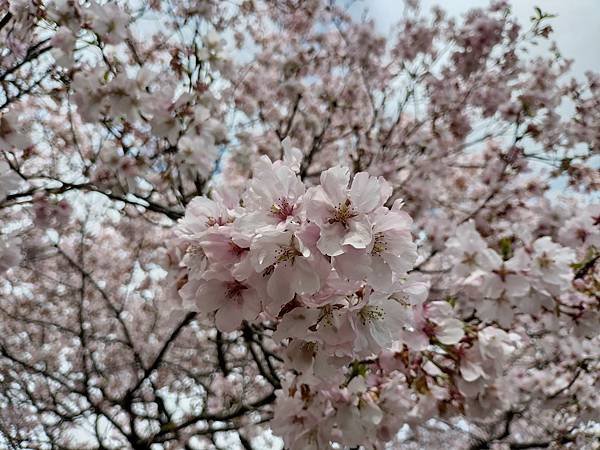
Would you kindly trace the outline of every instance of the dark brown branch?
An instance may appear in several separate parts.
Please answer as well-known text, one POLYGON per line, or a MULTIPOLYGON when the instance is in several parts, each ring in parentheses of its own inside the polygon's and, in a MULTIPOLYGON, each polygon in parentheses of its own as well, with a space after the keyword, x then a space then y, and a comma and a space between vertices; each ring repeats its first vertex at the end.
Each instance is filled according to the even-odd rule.
POLYGON ((23 60, 6 70, 4 73, 0 74, 0 82, 4 80, 7 76, 13 73, 29 62, 30 62, 52 49, 52 46, 50 45, 44 47, 42 46, 51 40, 49 38, 39 42, 33 46, 29 48, 23 60))
POLYGON ((576 381, 578 379, 582 372, 586 371, 588 366, 587 365, 589 360, 584 359, 584 360, 580 362, 575 373, 575 374, 568 384, 562 388, 559 389, 548 397, 548 399, 553 399, 557 397, 564 392, 571 388, 576 381))
POLYGON ((510 435, 510 428, 511 424, 517 413, 514 411, 510 410, 505 413, 503 421, 503 427, 502 432, 498 435, 494 437, 490 437, 489 439, 482 439, 474 443, 468 450, 486 450, 490 448, 490 443, 497 441, 500 441, 506 438, 510 435))
POLYGON ((320 133, 314 137, 312 146, 308 154, 304 158, 301 165, 300 172, 300 178, 304 179, 315 155, 319 152, 325 134, 330 125, 333 112, 331 112, 328 116, 322 129, 320 133))
MULTIPOLYGON (((253 339, 253 331, 247 323, 244 325, 243 334, 244 340, 246 341, 246 345, 251 354, 254 361, 260 373, 275 389, 279 389, 282 386, 276 372, 273 370, 266 370, 260 357, 252 345, 255 344, 262 349, 261 345, 253 339)), ((268 359, 265 355, 264 359, 265 361, 268 359)))
POLYGON ((197 314, 196 312, 188 312, 182 321, 173 331, 167 340, 166 340, 161 349, 150 366, 145 369, 142 377, 138 381, 125 395, 123 399, 123 402, 127 403, 131 401, 133 394, 140 388, 143 383, 160 365, 168 349, 186 326, 190 324, 197 314))
POLYGON ((247 438, 244 437, 242 433, 238 431, 238 437, 241 443, 245 450, 253 450, 253 448, 250 442, 247 438))
POLYGON ((598 260, 600 260, 600 252, 599 254, 590 259, 583 264, 583 266, 578 269, 575 274, 574 279, 579 279, 585 277, 589 271, 593 268, 598 260))
POLYGON ((0 30, 2 30, 8 23, 11 20, 12 16, 11 12, 9 10, 0 21, 0 30))
MULTIPOLYGON (((219 414, 202 414, 188 419, 178 425, 171 426, 163 428, 155 437, 158 438, 193 425, 201 421, 206 421, 211 422, 215 421, 222 422, 226 422, 242 416, 247 413, 254 411, 263 406, 271 404, 275 401, 276 397, 274 392, 272 392, 261 399, 247 405, 240 404, 227 413, 219 414)), ((159 442, 161 441, 156 439, 152 442, 159 442)))
POLYGON ((133 206, 141 207, 154 212, 160 213, 174 220, 183 217, 183 212, 176 211, 154 202, 134 196, 137 201, 121 196, 111 193, 113 192, 103 190, 90 183, 73 184, 56 180, 61 183, 61 186, 54 188, 32 188, 26 191, 21 192, 8 195, 5 200, 4 204, 0 204, 0 208, 13 206, 21 203, 10 203, 14 200, 25 197, 30 197, 37 192, 44 192, 48 194, 61 194, 71 190, 78 190, 88 192, 96 192, 105 196, 112 200, 120 201, 133 206))
POLYGON ((513 443, 509 444, 510 449, 513 450, 529 449, 544 448, 548 448, 553 443, 551 442, 532 442, 528 443, 513 443))
POLYGON ((278 128, 276 131, 278 138, 282 141, 288 136, 290 131, 293 124, 293 121, 297 113, 298 109, 302 96, 302 94, 298 94, 295 101, 293 106, 292 111, 288 118, 285 129, 282 133, 278 128))
POLYGON ((48 70, 45 74, 35 81, 28 87, 24 89, 19 89, 17 94, 10 97, 6 96, 6 100, 0 107, 0 111, 4 109, 12 103, 18 100, 22 97, 30 93, 45 80, 52 71, 53 70, 48 70))
POLYGON ((221 371, 225 377, 229 374, 229 371, 225 357, 225 352, 223 346, 224 345, 223 340, 222 332, 219 330, 217 330, 216 339, 217 355, 219 367, 221 371))

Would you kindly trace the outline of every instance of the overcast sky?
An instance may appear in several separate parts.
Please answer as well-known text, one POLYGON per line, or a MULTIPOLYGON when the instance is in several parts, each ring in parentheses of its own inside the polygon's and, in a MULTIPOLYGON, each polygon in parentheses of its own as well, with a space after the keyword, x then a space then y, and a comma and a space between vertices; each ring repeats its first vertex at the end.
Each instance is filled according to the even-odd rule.
MULTIPOLYGON (((549 20, 555 31, 553 37, 562 53, 566 57, 574 59, 573 73, 579 77, 587 70, 600 71, 600 0, 509 0, 514 13, 525 27, 529 25, 529 18, 533 15, 534 6, 538 6, 545 12, 554 13, 559 17, 549 20)), ((370 17, 374 17, 382 33, 387 33, 395 22, 401 17, 403 6, 403 0, 365 0, 361 3, 370 10, 370 17)), ((462 14, 470 8, 489 5, 489 0, 421 0, 422 8, 427 11, 434 5, 440 5, 452 15, 457 16, 462 14)))

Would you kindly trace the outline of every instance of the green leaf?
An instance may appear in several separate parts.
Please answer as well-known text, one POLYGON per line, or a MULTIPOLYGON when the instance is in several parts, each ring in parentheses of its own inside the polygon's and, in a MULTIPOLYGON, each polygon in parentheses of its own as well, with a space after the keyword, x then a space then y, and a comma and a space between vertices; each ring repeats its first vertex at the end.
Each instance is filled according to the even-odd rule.
POLYGON ((454 308, 456 304, 457 300, 458 299, 454 296, 448 296, 446 299, 447 302, 454 308))
POLYGON ((513 241, 512 237, 505 237, 501 239, 500 238, 499 245, 502 256, 505 261, 511 258, 513 253, 512 245, 512 241, 513 241))

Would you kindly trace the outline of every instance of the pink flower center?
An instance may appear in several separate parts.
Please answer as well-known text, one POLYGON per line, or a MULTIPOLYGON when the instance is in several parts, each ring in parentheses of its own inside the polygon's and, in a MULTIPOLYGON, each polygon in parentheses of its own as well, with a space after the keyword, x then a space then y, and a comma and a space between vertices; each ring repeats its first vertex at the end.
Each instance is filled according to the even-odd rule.
POLYGON ((351 202, 348 198, 344 203, 339 203, 337 207, 333 210, 333 217, 329 218, 328 223, 331 224, 338 223, 342 224, 346 229, 349 224, 349 220, 357 216, 357 212, 351 207, 351 202))
POLYGON ((424 334, 431 338, 435 336, 436 326, 434 323, 428 321, 423 327, 422 330, 424 334))
POLYGON ((215 218, 211 216, 207 218, 206 225, 209 227, 216 225, 222 226, 226 224, 227 222, 222 218, 221 217, 215 218))
POLYGON ((546 252, 543 252, 541 256, 539 256, 537 260, 539 265, 541 269, 546 269, 550 267, 552 263, 552 259, 548 256, 546 252))
POLYGON ((245 252, 249 250, 250 249, 240 247, 232 241, 229 242, 230 252, 235 255, 239 257, 240 256, 245 252))
POLYGON ((376 321, 383 320, 385 315, 383 308, 376 306, 369 305, 362 308, 359 313, 359 317, 363 326, 369 323, 376 321))
POLYGON ((506 281, 507 276, 514 273, 515 272, 508 270, 503 264, 499 269, 495 270, 493 270, 493 273, 497 274, 503 282, 507 282, 506 281))
POLYGON ((300 256, 303 254, 297 250, 292 244, 288 246, 282 246, 276 251, 277 257, 277 262, 283 262, 290 261, 293 265, 296 256, 300 256))
POLYGON ((246 286, 238 281, 233 281, 225 283, 225 287, 226 289, 225 293, 226 297, 233 300, 238 300, 241 296, 242 292, 248 288, 246 286))
POLYGON ((387 244, 385 240, 384 235, 383 233, 376 233, 374 237, 374 241, 373 246, 371 253, 375 255, 379 255, 387 250, 387 244))
POLYGON ((471 267, 477 266, 476 265, 476 254, 475 252, 471 253, 465 252, 464 254, 464 258, 462 262, 462 263, 471 267))
POLYGON ((271 208, 271 214, 278 218, 281 221, 285 221, 288 217, 293 215, 294 209, 294 204, 290 203, 287 198, 278 198, 278 203, 274 204, 271 208))
POLYGON ((588 234, 587 230, 586 230, 582 228, 578 228, 575 233, 578 240, 579 239, 583 243, 586 241, 588 234))

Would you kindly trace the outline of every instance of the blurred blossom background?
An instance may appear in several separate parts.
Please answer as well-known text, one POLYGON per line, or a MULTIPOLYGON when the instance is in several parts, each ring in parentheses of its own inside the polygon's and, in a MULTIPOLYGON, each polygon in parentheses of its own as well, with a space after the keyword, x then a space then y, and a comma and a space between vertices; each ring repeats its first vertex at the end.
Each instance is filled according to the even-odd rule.
MULTIPOLYGON (((580 78, 589 70, 600 70, 600 0, 508 0, 513 12, 521 21, 524 28, 528 27, 536 6, 546 12, 557 16, 548 22, 554 28, 553 40, 555 40, 562 54, 573 59, 573 74, 580 78)), ((356 14, 361 14, 367 8, 369 17, 374 19, 379 30, 384 33, 388 33, 402 14, 404 3, 398 0, 370 0, 370 1, 355 3, 353 7, 356 14)), ((489 4, 489 0, 421 0, 421 7, 422 11, 428 11, 435 6, 442 7, 451 16, 463 15, 467 10, 476 7, 484 7, 489 4)))
MULTIPOLYGON (((533 56, 548 54, 550 44, 554 43, 562 56, 573 61, 569 75, 580 81, 585 79, 586 72, 600 72, 600 0, 507 0, 514 15, 519 19, 523 30, 528 30, 538 7, 543 13, 553 16, 544 23, 551 26, 553 31, 549 42, 529 52, 533 56)), ((355 19, 373 20, 378 31, 385 36, 391 38, 395 33, 395 26, 404 14, 405 2, 400 0, 352 0, 346 3, 355 19)), ((479 7, 484 8, 490 4, 490 0, 419 0, 421 14, 427 15, 436 7, 443 9, 449 17, 461 19, 468 10, 479 7)), ((567 189, 566 178, 558 178, 551 182, 552 189, 558 196, 567 189)), ((564 102, 559 110, 566 116, 572 112, 572 105, 564 102)), ((600 156, 596 155, 587 162, 600 171, 600 156)), ((600 200, 600 193, 596 192, 589 195, 592 201, 600 200)), ((527 139, 523 143, 527 148, 527 139)))

